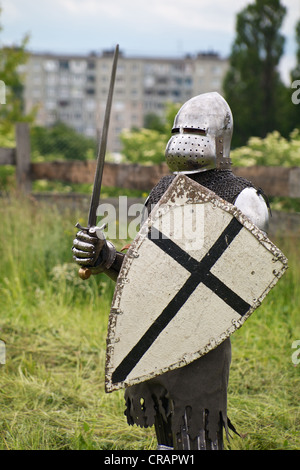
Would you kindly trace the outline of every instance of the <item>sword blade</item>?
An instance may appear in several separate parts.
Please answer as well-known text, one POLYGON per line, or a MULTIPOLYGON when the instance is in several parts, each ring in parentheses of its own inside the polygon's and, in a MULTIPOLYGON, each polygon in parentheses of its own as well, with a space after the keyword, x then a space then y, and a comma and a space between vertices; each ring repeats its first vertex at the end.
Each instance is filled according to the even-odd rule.
POLYGON ((97 159, 97 163, 95 175, 94 180, 94 185, 90 204, 88 220, 88 228, 96 225, 96 214, 98 205, 99 205, 104 165, 106 151, 109 126, 113 95, 115 80, 117 65, 119 49, 119 45, 117 45, 115 49, 112 68, 109 90, 106 106, 104 119, 102 132, 97 159))

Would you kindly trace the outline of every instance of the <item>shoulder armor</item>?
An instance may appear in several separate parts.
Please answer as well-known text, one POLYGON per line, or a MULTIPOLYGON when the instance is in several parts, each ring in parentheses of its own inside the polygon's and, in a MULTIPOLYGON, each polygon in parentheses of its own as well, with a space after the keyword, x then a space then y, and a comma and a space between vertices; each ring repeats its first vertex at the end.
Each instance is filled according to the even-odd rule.
POLYGON ((269 221, 269 212, 268 207, 265 200, 260 191, 252 187, 249 187, 244 189, 238 196, 233 204, 251 220, 251 222, 264 232, 267 233, 268 229, 269 221))

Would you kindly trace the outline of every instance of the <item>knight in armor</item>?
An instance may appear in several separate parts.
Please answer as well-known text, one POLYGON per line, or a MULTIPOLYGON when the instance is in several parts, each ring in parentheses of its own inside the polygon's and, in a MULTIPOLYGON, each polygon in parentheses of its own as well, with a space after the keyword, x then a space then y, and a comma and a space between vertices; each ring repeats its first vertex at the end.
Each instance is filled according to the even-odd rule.
MULTIPOLYGON (((231 343, 229 337, 217 347, 198 359, 178 369, 172 370, 145 382, 128 387, 125 391, 126 409, 125 413, 129 425, 137 424, 142 427, 155 426, 158 449, 195 450, 222 450, 224 429, 228 438, 229 430, 235 430, 227 415, 227 392, 231 359, 231 343)), ((268 224, 268 206, 261 190, 254 187, 250 181, 234 175, 231 170, 230 149, 233 127, 233 117, 227 102, 216 92, 202 94, 193 98, 183 105, 175 118, 171 137, 166 147, 165 158, 172 173, 162 178, 151 192, 145 203, 147 215, 158 202, 178 173, 182 173, 213 192, 239 209, 262 231, 267 232, 268 224)), ((73 252, 76 262, 81 266, 89 266, 97 272, 103 272, 116 281, 125 255, 116 251, 113 244, 107 240, 99 254, 99 238, 79 230, 74 241, 73 252)))

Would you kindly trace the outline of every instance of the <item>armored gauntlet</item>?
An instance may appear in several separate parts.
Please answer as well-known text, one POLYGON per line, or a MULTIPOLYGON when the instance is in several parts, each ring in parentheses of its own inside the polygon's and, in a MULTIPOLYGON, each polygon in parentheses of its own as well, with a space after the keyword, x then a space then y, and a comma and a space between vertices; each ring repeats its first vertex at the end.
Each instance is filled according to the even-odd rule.
POLYGON ((94 274, 99 273, 111 267, 115 260, 116 256, 116 250, 113 244, 105 239, 103 232, 98 230, 93 232, 91 229, 89 231, 83 230, 78 231, 74 240, 72 250, 74 259, 80 266, 89 268, 93 275, 94 274))

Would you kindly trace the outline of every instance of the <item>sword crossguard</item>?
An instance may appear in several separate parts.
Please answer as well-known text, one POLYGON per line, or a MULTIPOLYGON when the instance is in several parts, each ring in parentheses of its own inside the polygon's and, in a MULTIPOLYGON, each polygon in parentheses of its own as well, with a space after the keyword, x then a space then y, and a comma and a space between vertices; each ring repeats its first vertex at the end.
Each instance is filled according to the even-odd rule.
POLYGON ((75 227, 79 228, 80 230, 88 232, 87 231, 90 229, 87 227, 83 227, 78 223, 76 223, 75 227))
POLYGON ((103 230, 106 228, 107 224, 104 224, 100 227, 95 225, 91 227, 83 227, 78 223, 77 222, 75 226, 81 230, 87 232, 87 233, 92 235, 96 234, 97 236, 100 240, 104 240, 105 238, 104 233, 103 235, 103 230))

